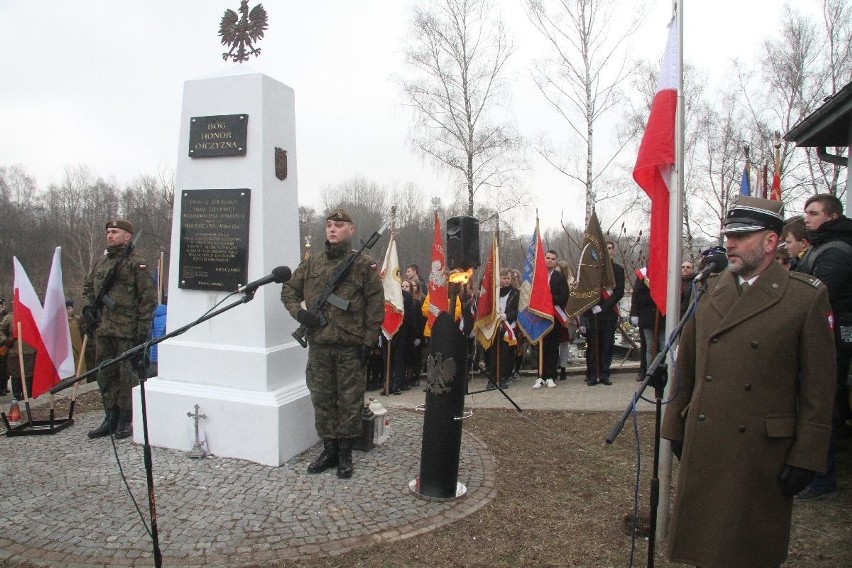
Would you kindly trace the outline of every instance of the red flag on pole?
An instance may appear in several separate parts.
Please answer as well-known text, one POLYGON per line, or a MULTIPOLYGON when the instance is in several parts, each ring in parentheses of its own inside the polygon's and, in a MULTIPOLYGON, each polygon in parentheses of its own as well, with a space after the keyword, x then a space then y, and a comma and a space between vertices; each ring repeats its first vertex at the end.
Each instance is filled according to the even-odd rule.
POLYGON ((645 132, 642 139, 633 173, 634 179, 651 200, 650 248, 648 273, 651 284, 651 296, 663 316, 666 310, 666 298, 668 259, 669 189, 672 168, 675 162, 675 122, 678 87, 678 30, 674 18, 669 25, 669 34, 656 90, 645 132))
POLYGON ((448 282, 445 267, 445 260, 440 221, 436 211, 434 217, 434 237, 432 249, 432 257, 428 282, 428 290, 429 300, 427 322, 427 327, 431 328, 437 315, 441 312, 449 312, 448 289, 448 282))
POLYGON ((774 172, 770 193, 769 199, 779 201, 781 201, 781 182, 780 178, 781 172, 780 147, 780 133, 776 132, 775 149, 774 172))
POLYGON ((498 326, 499 278, 499 258, 497 234, 495 232, 490 253, 484 269, 476 309, 474 324, 475 336, 485 350, 491 347, 498 326))
POLYGON ((383 283, 384 299, 384 318, 382 326, 382 331, 387 338, 393 337, 399 329, 402 323, 404 315, 404 307, 399 264, 395 236, 392 232, 380 275, 383 283))

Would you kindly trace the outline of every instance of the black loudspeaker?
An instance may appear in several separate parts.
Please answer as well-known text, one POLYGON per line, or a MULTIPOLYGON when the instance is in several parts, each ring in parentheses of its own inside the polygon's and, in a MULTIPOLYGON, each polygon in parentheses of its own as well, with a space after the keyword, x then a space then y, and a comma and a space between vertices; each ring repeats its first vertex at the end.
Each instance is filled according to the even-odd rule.
POLYGON ((455 269, 466 270, 470 268, 478 268, 480 264, 479 243, 479 220, 471 216, 458 216, 447 219, 446 225, 447 245, 447 255, 446 262, 449 269, 455 269))

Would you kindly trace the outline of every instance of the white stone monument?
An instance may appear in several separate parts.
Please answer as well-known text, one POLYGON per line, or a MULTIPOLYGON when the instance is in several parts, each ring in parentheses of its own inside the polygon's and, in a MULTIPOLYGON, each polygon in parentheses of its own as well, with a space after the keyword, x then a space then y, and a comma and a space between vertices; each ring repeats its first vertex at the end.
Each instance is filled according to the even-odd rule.
MULTIPOLYGON (((254 298, 159 345, 159 375, 145 383, 149 438, 151 445, 189 451, 192 447, 193 420, 186 415, 198 404, 208 451, 213 455, 240 458, 276 467, 317 442, 312 405, 305 381, 306 351, 290 335, 298 326, 280 302, 281 284, 272 283, 258 289, 254 298)), ((244 283, 269 275, 276 266, 285 265, 295 270, 302 256, 299 236, 294 91, 284 84, 241 65, 217 75, 186 81, 184 88, 170 256, 167 333, 180 328, 213 309, 228 295, 227 291, 188 288, 180 282, 182 202, 190 191, 250 189, 247 274, 244 283), (248 115, 243 155, 212 157, 190 157, 199 135, 191 136, 190 125, 193 117, 248 115), (286 151, 287 177, 282 181, 276 168, 276 147, 286 151)), ((134 391, 134 441, 143 442, 141 402, 138 386, 134 391)), ((215 136, 205 136, 205 140, 234 140, 228 133, 215 136)), ((225 300, 223 306, 244 296, 239 293, 225 300)))

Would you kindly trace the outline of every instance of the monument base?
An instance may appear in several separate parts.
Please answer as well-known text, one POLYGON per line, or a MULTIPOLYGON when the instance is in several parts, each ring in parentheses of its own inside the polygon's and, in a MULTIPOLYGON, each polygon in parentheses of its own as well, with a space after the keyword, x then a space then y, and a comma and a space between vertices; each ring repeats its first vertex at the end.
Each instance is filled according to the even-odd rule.
MULTIPOLYGON (((187 414, 192 412, 196 403, 206 418, 199 421, 199 428, 204 430, 208 453, 218 456, 243 459, 269 466, 278 466, 319 442, 314 425, 314 412, 306 385, 286 386, 270 392, 258 392, 154 378, 146 380, 145 387, 149 443, 153 446, 188 451, 192 449, 194 438, 194 421, 187 414)), ((144 443, 143 434, 140 387, 133 389, 133 430, 135 443, 144 443)))

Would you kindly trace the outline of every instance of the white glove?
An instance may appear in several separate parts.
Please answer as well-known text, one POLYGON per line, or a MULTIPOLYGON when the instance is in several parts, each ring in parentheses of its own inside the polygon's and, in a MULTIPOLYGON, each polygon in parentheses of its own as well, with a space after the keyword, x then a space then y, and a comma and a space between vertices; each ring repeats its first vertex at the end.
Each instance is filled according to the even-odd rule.
POLYGON ((499 312, 499 319, 502 321, 506 321, 507 319, 507 318, 506 314, 501 312, 500 314, 499 312))
POLYGON ((602 312, 602 310, 600 306, 599 305, 595 305, 591 310, 593 314, 598 314, 602 312))
POLYGON ((582 334, 585 334, 586 332, 586 326, 580 326, 579 329, 582 334))
POLYGON ((630 319, 631 324, 635 327, 639 325, 639 323, 638 316, 631 316, 630 319))
POLYGON ((416 338, 413 343, 415 347, 419 346, 421 344, 421 340, 418 338, 416 338))

